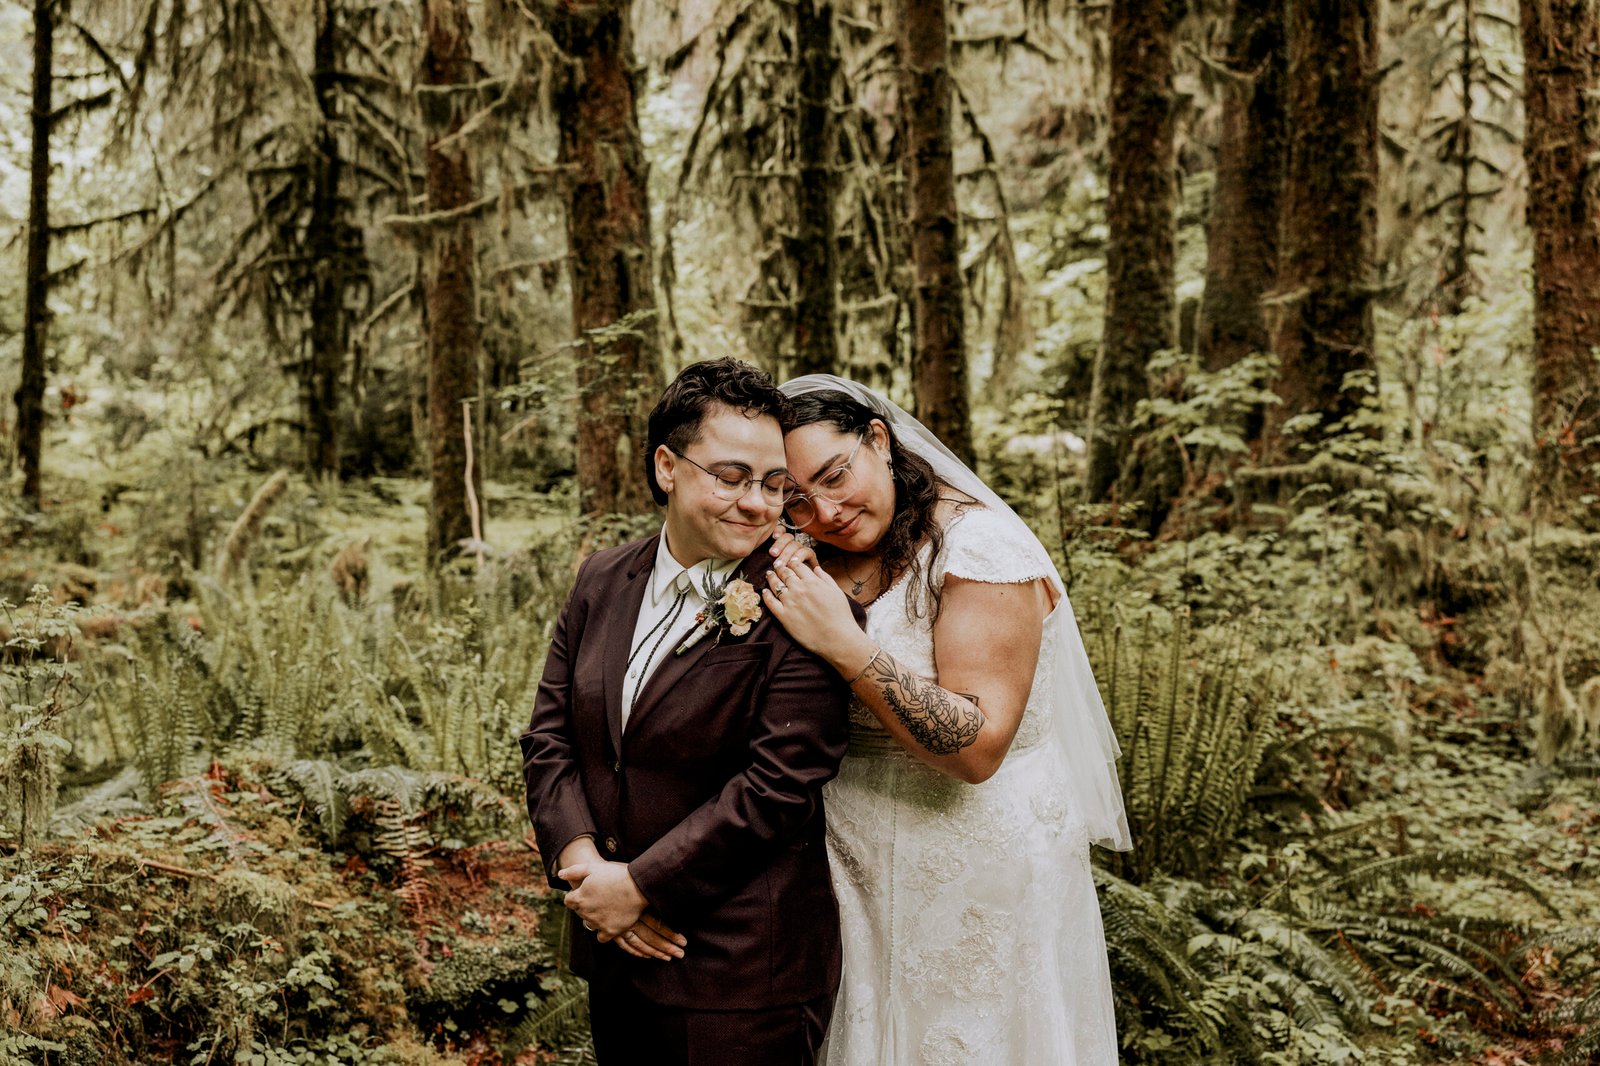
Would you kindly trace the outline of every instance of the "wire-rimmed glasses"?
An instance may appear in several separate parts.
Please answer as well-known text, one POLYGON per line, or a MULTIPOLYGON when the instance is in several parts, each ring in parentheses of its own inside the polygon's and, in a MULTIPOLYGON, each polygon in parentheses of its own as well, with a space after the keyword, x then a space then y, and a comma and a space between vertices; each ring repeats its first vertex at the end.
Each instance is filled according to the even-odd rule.
POLYGON ((841 503, 856 490, 857 482, 852 469, 853 460, 867 436, 863 435, 859 438, 844 462, 818 478, 810 493, 800 493, 798 483, 791 478, 787 480, 788 489, 783 501, 784 511, 783 524, 791 530, 798 531, 813 523, 818 515, 814 500, 819 499, 835 504, 841 503))
POLYGON ((776 471, 758 480, 747 466, 737 463, 717 464, 716 469, 707 468, 671 446, 666 445, 674 454, 707 474, 713 479, 712 492, 723 500, 734 501, 741 499, 749 492, 752 485, 759 485, 763 499, 770 505, 780 505, 785 499, 787 488, 793 483, 786 472, 776 471))

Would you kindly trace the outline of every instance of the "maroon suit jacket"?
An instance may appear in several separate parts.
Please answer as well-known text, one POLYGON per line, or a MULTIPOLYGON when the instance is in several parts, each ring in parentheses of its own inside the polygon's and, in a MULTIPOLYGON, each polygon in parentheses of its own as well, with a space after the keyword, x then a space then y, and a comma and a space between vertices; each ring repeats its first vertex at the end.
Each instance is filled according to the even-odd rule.
MULTIPOLYGON (((847 686, 827 664, 797 645, 766 610, 744 637, 710 634, 682 656, 670 654, 644 683, 624 731, 619 703, 637 615, 653 567, 657 538, 653 538, 596 553, 585 562, 558 620, 528 729, 521 736, 529 811, 552 886, 565 889, 549 867, 573 838, 591 833, 604 857, 630 863, 630 873, 655 912, 689 940, 684 960, 638 960, 572 923, 572 969, 589 980, 625 981, 654 1003, 701 1009, 761 1009, 806 1001, 835 992, 840 972, 839 922, 825 848, 822 786, 836 774, 847 742, 847 686)), ((738 568, 758 589, 764 588, 771 559, 765 543, 738 568)))

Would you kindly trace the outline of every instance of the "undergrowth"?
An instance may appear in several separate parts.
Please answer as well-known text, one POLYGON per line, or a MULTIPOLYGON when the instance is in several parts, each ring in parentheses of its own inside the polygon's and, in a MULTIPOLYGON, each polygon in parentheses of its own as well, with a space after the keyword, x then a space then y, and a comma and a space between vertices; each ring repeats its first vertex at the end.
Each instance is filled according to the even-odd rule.
MULTIPOLYGON (((1176 511, 1187 535, 1150 542, 1070 499, 1052 459, 1044 477, 1017 458, 997 473, 1059 555, 1123 751, 1121 770, 1136 850, 1095 858, 1126 1064, 1282 1063, 1586 1062, 1600 1041, 1593 839, 1600 788, 1594 740, 1568 717, 1598 659, 1592 633, 1571 621, 1596 605, 1593 540, 1568 530, 1532 527, 1397 459, 1354 494, 1302 483, 1277 503, 1255 498, 1250 522, 1210 521, 1193 501, 1176 511), (1501 522, 1451 522, 1480 505, 1501 522)), ((572 568, 571 535, 428 587, 367 565, 360 548, 240 547, 242 567, 231 580, 188 568, 152 600, 152 586, 82 572, 6 611, 0 810, 0 934, 21 949, 0 954, 0 1064, 185 1061, 390 1063, 588 1061, 584 985, 564 969, 560 900, 545 893, 525 833, 517 743, 572 568)))

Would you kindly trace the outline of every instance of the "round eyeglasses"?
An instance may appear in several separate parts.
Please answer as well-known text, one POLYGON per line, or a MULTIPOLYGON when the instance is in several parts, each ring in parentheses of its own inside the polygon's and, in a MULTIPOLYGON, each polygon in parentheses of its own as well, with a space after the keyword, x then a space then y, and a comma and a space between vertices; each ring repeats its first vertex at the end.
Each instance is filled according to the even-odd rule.
POLYGON ((815 500, 820 499, 833 504, 841 503, 856 491, 857 481, 852 469, 853 460, 866 438, 864 434, 858 440, 845 461, 818 478, 810 493, 800 493, 798 483, 791 478, 787 480, 788 489, 783 500, 784 511, 783 524, 792 531, 799 531, 814 522, 818 516, 815 500))
POLYGON ((668 445, 669 450, 682 459, 711 477, 713 494, 722 499, 732 501, 742 499, 750 490, 753 485, 759 485, 762 497, 769 505, 780 505, 786 497, 786 487, 792 484, 786 472, 780 471, 774 472, 761 479, 755 478, 749 468, 738 463, 718 464, 714 470, 704 466, 668 445))

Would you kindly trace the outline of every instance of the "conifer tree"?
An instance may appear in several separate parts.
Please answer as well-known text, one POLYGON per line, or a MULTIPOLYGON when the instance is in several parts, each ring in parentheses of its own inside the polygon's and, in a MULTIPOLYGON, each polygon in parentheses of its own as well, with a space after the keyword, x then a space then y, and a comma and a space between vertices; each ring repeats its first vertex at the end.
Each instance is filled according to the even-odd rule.
POLYGON ((1277 267, 1278 221, 1286 139, 1282 100, 1284 59, 1280 3, 1275 0, 1234 0, 1231 13, 1226 77, 1222 91, 1216 182, 1208 228, 1206 278, 1196 338, 1196 351, 1207 369, 1222 369, 1249 354, 1268 350, 1269 341, 1262 299, 1273 286, 1277 267))
POLYGON ((1350 428, 1347 420, 1361 408, 1366 392, 1348 375, 1374 372, 1373 290, 1376 231, 1378 13, 1376 0, 1288 0, 1283 9, 1286 58, 1284 121, 1290 136, 1280 213, 1277 285, 1272 296, 1272 346, 1281 363, 1275 388, 1283 402, 1268 411, 1269 429, 1274 432, 1288 419, 1300 415, 1316 416, 1312 439, 1350 428))
POLYGON ((648 170, 637 121, 637 71, 631 43, 630 4, 625 0, 589 0, 551 7, 551 34, 572 65, 553 95, 560 128, 559 162, 572 174, 567 195, 568 272, 571 280, 573 333, 577 341, 578 418, 577 469, 581 514, 590 517, 647 511, 651 505, 639 454, 645 438, 645 418, 662 385, 653 278, 650 215, 647 198, 648 170))
POLYGON ((49 313, 48 307, 50 234, 49 208, 50 140, 52 125, 54 34, 57 14, 53 0, 34 0, 29 209, 27 228, 22 358, 20 382, 14 397, 17 411, 17 456, 23 471, 23 498, 37 509, 41 496, 41 468, 49 313))
POLYGON ((472 30, 467 0, 422 0, 424 43, 420 84, 428 136, 425 157, 427 206, 431 217, 425 255, 428 356, 428 417, 431 490, 427 549, 432 564, 453 554, 461 542, 472 537, 477 519, 476 501, 481 499, 481 463, 468 464, 469 433, 462 406, 476 396, 479 349, 476 243, 470 212, 478 196, 470 139, 462 132, 468 118, 469 89, 478 78, 470 46, 472 30))
POLYGON ((835 222, 837 124, 834 118, 833 90, 839 61, 833 33, 833 5, 825 0, 796 0, 796 45, 799 57, 796 152, 798 156, 798 225, 789 254, 805 267, 797 273, 797 300, 794 319, 794 375, 838 371, 837 316, 839 277, 839 257, 835 222))
POLYGON ((944 0, 903 0, 901 11, 901 45, 904 68, 900 101, 904 116, 907 145, 907 210, 914 292, 912 314, 914 332, 913 369, 917 417, 957 455, 970 462, 973 457, 970 422, 964 318, 965 304, 960 269, 960 215, 956 197, 952 134, 953 87, 950 66, 948 16, 944 0))
MULTIPOLYGON (((1177 345, 1174 280, 1176 183, 1172 101, 1174 9, 1169 0, 1114 0, 1111 12, 1111 95, 1110 102, 1107 288, 1103 339, 1093 378, 1087 490, 1091 499, 1104 500, 1120 481, 1129 482, 1134 449, 1132 427, 1138 402, 1149 397, 1147 366, 1152 356, 1177 345)), ((1130 479, 1141 484, 1148 479, 1140 475, 1130 479)))
POLYGON ((1533 233, 1535 302, 1534 436, 1541 460, 1542 487, 1551 494, 1600 493, 1600 166, 1600 7, 1591 0, 1521 0, 1521 28, 1524 47, 1527 127, 1524 148, 1529 173, 1528 218, 1533 233))

